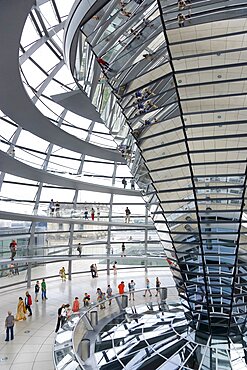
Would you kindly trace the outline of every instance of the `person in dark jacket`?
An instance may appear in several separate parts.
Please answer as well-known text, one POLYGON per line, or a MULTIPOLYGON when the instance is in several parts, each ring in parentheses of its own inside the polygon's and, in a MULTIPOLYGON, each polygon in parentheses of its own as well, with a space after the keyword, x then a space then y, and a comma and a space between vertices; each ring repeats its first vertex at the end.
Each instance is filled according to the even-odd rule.
POLYGON ((37 281, 35 285, 35 302, 38 302, 38 296, 40 289, 39 281, 37 281))
POLYGON ((13 332, 15 320, 14 316, 11 311, 8 311, 8 315, 5 320, 6 333, 6 337, 5 341, 9 341, 9 336, 11 337, 10 339, 13 340, 14 338, 14 330, 13 332))
POLYGON ((62 312, 65 308, 65 304, 62 304, 60 308, 59 307, 58 312, 57 323, 55 331, 57 333, 59 329, 63 318, 62 316, 62 312))
POLYGON ((25 305, 26 309, 29 313, 28 316, 32 316, 32 312, 31 308, 32 302, 32 298, 28 291, 26 292, 25 301, 25 305))

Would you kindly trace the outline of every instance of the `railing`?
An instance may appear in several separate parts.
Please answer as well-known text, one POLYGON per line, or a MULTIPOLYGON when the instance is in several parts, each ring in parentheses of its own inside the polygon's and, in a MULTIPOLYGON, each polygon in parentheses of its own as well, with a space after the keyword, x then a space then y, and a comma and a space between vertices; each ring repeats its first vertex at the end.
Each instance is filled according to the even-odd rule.
MULTIPOLYGON (((49 207, 49 203, 40 202, 37 209, 34 210, 34 204, 32 203, 17 201, 13 199, 7 198, 0 198, 0 211, 9 212, 32 215, 47 217, 70 218, 74 218, 85 219, 85 211, 88 210, 88 220, 91 221, 91 209, 94 208, 94 221, 108 221, 109 217, 109 204, 88 203, 80 204, 74 210, 72 205, 60 204, 56 208, 56 202, 54 205, 54 209, 53 213, 49 207)), ((125 211, 126 205, 130 208, 131 212, 130 218, 132 223, 144 223, 145 215, 137 212, 133 212, 135 205, 124 203, 120 207, 118 204, 118 208, 123 208, 116 211, 114 211, 111 217, 113 222, 124 222, 125 216, 125 211)), ((140 205, 142 205, 144 210, 145 205, 144 203, 140 205)))
POLYGON ((147 293, 146 289, 140 289, 135 291, 134 294, 135 301, 129 299, 129 293, 117 294, 110 298, 97 303, 92 303, 89 308, 85 307, 77 314, 73 314, 70 320, 66 323, 64 325, 62 329, 57 335, 54 342, 53 360, 55 369, 67 368, 67 366, 72 369, 84 369, 84 362, 90 358, 90 343, 89 339, 83 338, 88 331, 95 332, 95 336, 108 322, 122 313, 126 312, 128 308, 145 302, 148 309, 152 309, 154 305, 158 306, 160 311, 165 311, 169 312, 169 308, 167 302, 173 303, 178 302, 178 295, 175 287, 168 286, 170 287, 160 287, 157 292, 157 288, 151 288, 147 293), (147 294, 147 298, 143 297, 146 291, 147 294), (106 309, 102 308, 108 305, 106 309))

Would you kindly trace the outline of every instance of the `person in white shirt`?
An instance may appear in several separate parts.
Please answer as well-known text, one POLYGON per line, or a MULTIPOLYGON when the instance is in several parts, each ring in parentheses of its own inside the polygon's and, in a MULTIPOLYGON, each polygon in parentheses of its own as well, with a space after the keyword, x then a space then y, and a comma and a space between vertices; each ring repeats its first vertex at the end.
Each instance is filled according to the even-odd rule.
POLYGON ((130 301, 132 296, 133 301, 135 300, 134 296, 135 288, 135 284, 134 280, 131 280, 128 285, 129 291, 129 297, 130 301))

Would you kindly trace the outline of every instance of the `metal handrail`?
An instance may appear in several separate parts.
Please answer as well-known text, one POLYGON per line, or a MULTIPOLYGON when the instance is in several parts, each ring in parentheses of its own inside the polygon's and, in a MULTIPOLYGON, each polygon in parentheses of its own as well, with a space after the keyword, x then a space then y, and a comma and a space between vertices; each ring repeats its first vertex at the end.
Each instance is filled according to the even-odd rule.
MULTIPOLYGON (((111 299, 107 298, 104 300, 93 305, 81 315, 79 321, 78 321, 73 329, 72 338, 72 345, 75 357, 81 368, 81 369, 85 369, 83 365, 82 359, 80 357, 77 352, 77 348, 75 348, 75 344, 74 337, 77 327, 81 321, 84 316, 88 315, 91 311, 97 309, 103 302, 103 304, 109 301, 117 298, 121 298, 124 294, 125 295, 130 293, 127 291, 123 294, 115 294, 110 298, 111 299)), ((155 291, 158 289, 160 290, 165 289, 175 289, 175 286, 165 286, 167 287, 161 286, 160 288, 156 288, 154 287, 150 288, 151 291, 155 291)), ((136 293, 134 294, 146 291, 147 288, 143 288, 141 289, 137 289, 133 292, 136 293)), ((175 297, 178 298, 178 296, 175 297)))

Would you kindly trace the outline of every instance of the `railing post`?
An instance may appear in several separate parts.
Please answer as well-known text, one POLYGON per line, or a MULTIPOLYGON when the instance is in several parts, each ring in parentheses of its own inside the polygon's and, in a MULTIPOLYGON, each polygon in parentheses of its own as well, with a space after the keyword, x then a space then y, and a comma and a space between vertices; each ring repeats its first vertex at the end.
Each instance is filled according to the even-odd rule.
POLYGON ((78 353, 84 362, 90 357, 90 340, 88 339, 82 339, 79 345, 78 352, 78 353))

